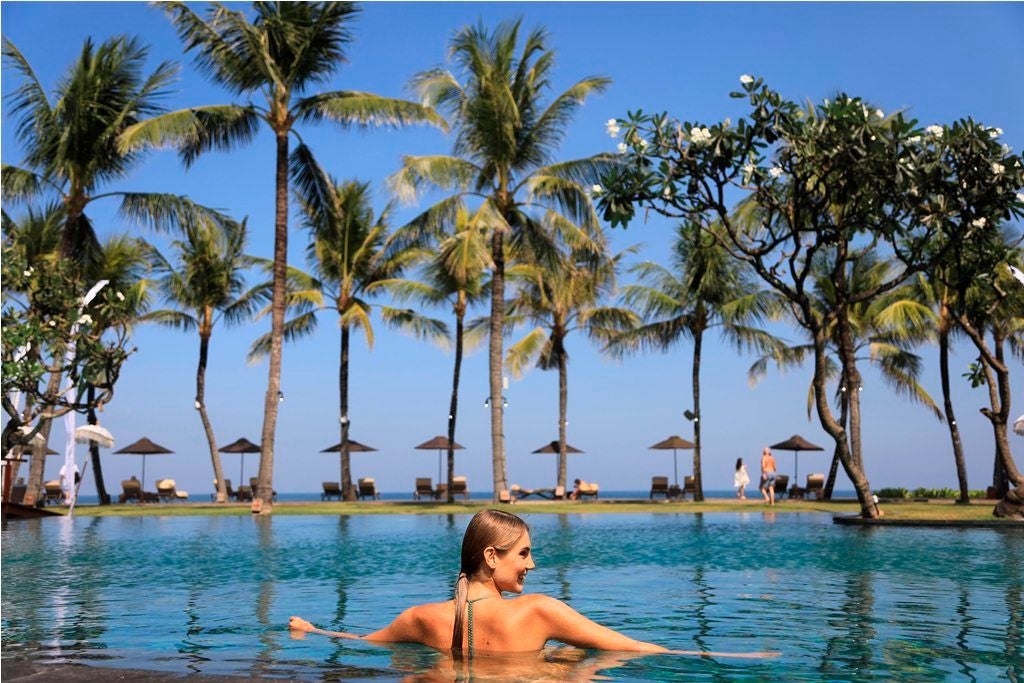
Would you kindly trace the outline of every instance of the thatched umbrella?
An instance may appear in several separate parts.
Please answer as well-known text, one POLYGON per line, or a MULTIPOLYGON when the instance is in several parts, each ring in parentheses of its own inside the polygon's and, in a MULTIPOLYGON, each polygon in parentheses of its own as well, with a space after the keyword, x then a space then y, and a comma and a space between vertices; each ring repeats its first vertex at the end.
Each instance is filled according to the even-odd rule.
MULTIPOLYGON (((429 440, 414 447, 415 449, 424 450, 438 450, 438 482, 442 482, 442 452, 448 450, 450 443, 447 437, 438 435, 429 440)), ((454 450, 463 450, 464 447, 452 441, 451 446, 454 450)))
POLYGON ((674 469, 674 484, 678 488, 678 477, 677 454, 677 449, 691 449, 695 448, 695 444, 677 435, 672 435, 666 439, 649 447, 649 449, 667 450, 669 449, 673 450, 674 469))
POLYGON ((244 456, 248 453, 257 453, 261 452, 261 446, 250 441, 243 437, 228 445, 221 447, 218 451, 224 453, 233 453, 241 455, 241 461, 240 474, 238 486, 244 485, 244 456))
POLYGON ((779 443, 769 446, 773 449, 793 451, 795 460, 794 483, 798 485, 798 456, 800 451, 823 451, 823 448, 809 442, 799 435, 793 435, 788 439, 779 443))
POLYGON ((137 441, 113 453, 118 454, 137 454, 143 456, 142 471, 142 476, 140 480, 140 485, 144 491, 145 471, 145 462, 148 455, 170 454, 174 452, 151 441, 150 439, 143 437, 137 441))
MULTIPOLYGON (((362 444, 359 442, 350 439, 348 442, 348 449, 349 453, 358 452, 376 452, 378 449, 362 444)), ((340 442, 335 445, 320 451, 322 453, 339 453, 339 458, 342 451, 342 443, 340 442)))
MULTIPOLYGON (((531 452, 533 453, 538 454, 560 454, 559 441, 557 440, 553 440, 542 447, 531 452)), ((581 454, 585 452, 567 443, 566 442, 566 454, 581 454)), ((556 471, 556 482, 558 475, 556 471)))

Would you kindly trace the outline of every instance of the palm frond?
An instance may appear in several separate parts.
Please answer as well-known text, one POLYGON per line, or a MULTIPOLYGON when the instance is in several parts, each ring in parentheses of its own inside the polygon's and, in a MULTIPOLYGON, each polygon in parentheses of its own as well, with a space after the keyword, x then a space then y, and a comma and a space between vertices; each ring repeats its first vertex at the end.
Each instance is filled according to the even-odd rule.
POLYGON ((537 359, 550 340, 547 330, 542 327, 537 327, 507 349, 506 356, 506 365, 517 379, 522 377, 528 366, 535 364, 537 359))
POLYGON ((409 101, 384 97, 370 93, 357 91, 334 91, 317 94, 302 100, 295 107, 296 117, 305 122, 319 122, 325 118, 346 127, 355 126, 401 127, 421 123, 433 125, 447 132, 448 128, 447 122, 431 107, 409 101))
MULTIPOLYGON (((283 341, 291 342, 309 335, 316 329, 318 320, 315 312, 309 312, 286 321, 283 326, 283 341)), ((247 356, 247 364, 253 364, 270 355, 271 346, 271 333, 267 332, 254 341, 247 356)))
POLYGON ((483 170, 470 161, 456 157, 444 155, 430 156, 403 156, 401 169, 389 177, 386 182, 393 195, 402 202, 409 204, 415 202, 419 193, 426 188, 436 188, 448 191, 465 191, 470 187, 483 170))
POLYGON ((126 128, 118 137, 118 148, 123 154, 148 147, 157 148, 176 148, 186 169, 190 167, 201 154, 212 150, 229 151, 239 148, 252 140, 258 132, 262 119, 256 108, 233 105, 213 105, 175 111, 141 121, 126 128))
POLYGON ((184 312, 173 310, 159 310, 149 312, 139 317, 139 323, 152 322, 160 325, 177 329, 188 332, 198 328, 198 321, 192 316, 184 312))
POLYGON ((219 211, 197 204, 186 196, 163 193, 126 193, 112 193, 123 197, 119 212, 122 217, 147 225, 152 229, 159 232, 169 232, 181 230, 191 225, 223 225, 231 222, 230 218, 219 211))
POLYGON ((46 189, 53 189, 55 186, 43 177, 29 170, 7 164, 3 164, 0 174, 0 187, 2 187, 2 199, 10 201, 23 202, 32 200, 46 189))
POLYGON ((409 334, 419 340, 426 340, 445 350, 450 349, 450 333, 447 325, 442 321, 424 316, 411 309, 401 309, 381 306, 381 319, 392 328, 409 334))

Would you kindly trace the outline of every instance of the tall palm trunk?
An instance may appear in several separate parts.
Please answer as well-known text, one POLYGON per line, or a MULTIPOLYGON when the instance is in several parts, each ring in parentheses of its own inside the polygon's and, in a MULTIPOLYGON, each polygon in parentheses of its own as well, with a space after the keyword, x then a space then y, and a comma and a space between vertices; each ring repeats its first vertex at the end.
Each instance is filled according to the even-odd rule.
POLYGON ((949 372, 949 335, 948 310, 944 305, 940 315, 939 332, 940 372, 945 416, 951 439, 960 493, 959 503, 966 504, 970 503, 969 488, 962 445, 952 403, 949 372))
POLYGON ((494 501, 498 500, 501 491, 508 489, 505 462, 503 422, 502 379, 504 316, 504 306, 505 270, 503 233, 496 228, 492 237, 492 257, 494 268, 491 286, 491 305, 489 351, 489 379, 492 451, 493 491, 494 501))
POLYGON ((340 455, 341 469, 340 473, 343 496, 344 501, 355 501, 356 497, 352 482, 349 446, 348 391, 349 348, 349 328, 347 324, 342 324, 341 329, 339 376, 339 393, 341 436, 340 455))
MULTIPOLYGON (((96 441, 90 441, 89 451, 94 473, 95 484, 100 505, 111 505, 111 498, 106 489, 102 469, 100 457, 99 446, 96 441)), ((89 425, 94 425, 98 424, 98 420, 95 407, 95 388, 91 383, 88 387, 88 396, 89 408, 87 414, 87 421, 89 425)))
POLYGON ((692 386, 695 416, 693 420, 694 438, 693 472, 694 486, 694 502, 700 502, 704 500, 702 485, 701 464, 701 427, 700 392, 700 371, 702 348, 703 324, 694 331, 694 346, 692 366, 692 386))
MULTIPOLYGON (((554 350, 558 359, 559 383, 559 444, 557 485, 564 489, 567 481, 567 357, 564 347, 564 338, 560 329, 552 339, 554 350)), ((560 324, 556 328, 561 328, 560 324)))
POLYGON ((276 165, 275 230, 271 314, 272 329, 267 391, 265 396, 264 417, 261 439, 261 455, 258 479, 258 496, 254 496, 252 511, 261 514, 272 513, 274 442, 279 405, 280 380, 281 376, 287 259, 288 227, 287 223, 288 201, 288 157, 289 143, 287 130, 278 130, 276 137, 276 165))
MULTIPOLYGON (((212 425, 207 413, 205 398, 205 375, 207 364, 210 335, 208 331, 200 331, 200 349, 196 380, 196 401, 209 448, 216 484, 216 503, 227 503, 227 494, 226 483, 212 425)), ((204 327, 209 330, 210 311, 206 310, 204 314, 204 327)), ((244 482, 238 482, 239 487, 244 482)))
POLYGON ((449 444, 447 456, 447 503, 454 503, 453 485, 454 473, 454 449, 458 403, 458 394, 463 352, 464 319, 465 311, 465 292, 459 291, 455 309, 456 315, 455 357, 453 375, 453 386, 450 404, 448 432, 448 438, 449 444))

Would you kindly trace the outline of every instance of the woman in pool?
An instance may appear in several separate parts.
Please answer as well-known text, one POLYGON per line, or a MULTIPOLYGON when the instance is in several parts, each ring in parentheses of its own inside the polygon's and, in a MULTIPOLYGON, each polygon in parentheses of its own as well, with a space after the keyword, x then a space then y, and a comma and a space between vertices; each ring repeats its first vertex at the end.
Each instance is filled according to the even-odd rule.
MULTIPOLYGON (((296 631, 377 642, 412 642, 471 656, 477 652, 528 652, 541 650, 550 639, 582 648, 651 653, 674 652, 658 645, 636 640, 590 620, 559 600, 538 593, 505 600, 502 593, 522 594, 527 575, 534 567, 529 530, 525 522, 515 515, 500 510, 484 510, 474 515, 465 532, 461 555, 461 570, 456 583, 454 600, 411 607, 402 612, 389 626, 364 636, 323 630, 298 617, 291 617, 289 627, 296 631)), ((771 656, 775 653, 756 653, 738 654, 673 651, 677 654, 753 657, 771 656)))

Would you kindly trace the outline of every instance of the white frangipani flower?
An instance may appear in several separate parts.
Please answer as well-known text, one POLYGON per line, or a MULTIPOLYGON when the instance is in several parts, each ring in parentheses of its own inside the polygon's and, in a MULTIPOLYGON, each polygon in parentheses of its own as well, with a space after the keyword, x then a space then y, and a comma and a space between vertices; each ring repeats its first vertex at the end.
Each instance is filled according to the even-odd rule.
POLYGON ((57 323, 56 322, 56 321, 51 319, 48 323, 49 326, 51 327, 55 327, 57 323))
POLYGON ((34 271, 32 267, 27 268, 23 273, 24 277, 30 277, 32 276, 34 271))
POLYGON ((987 220, 983 217, 975 219, 971 223, 971 225, 976 228, 983 228, 987 224, 987 220))
POLYGON ((690 134, 691 140, 694 145, 701 146, 710 142, 712 137, 709 128, 705 128, 695 127, 691 129, 690 134))
POLYGON ((663 197, 667 198, 671 198, 673 194, 673 190, 671 186, 668 186, 664 188, 663 193, 663 197))
POLYGON ((649 144, 647 140, 643 138, 640 138, 637 143, 638 145, 642 150, 647 148, 649 144))
POLYGON ((88 314, 82 314, 77 321, 77 324, 81 325, 86 324, 92 324, 93 318, 88 314))
POLYGON ((880 109, 876 109, 874 113, 876 117, 880 118, 884 118, 885 117, 884 112, 880 109))
POLYGON ((609 119, 606 123, 606 130, 610 137, 616 138, 621 129, 618 124, 617 120, 613 118, 614 119, 609 119))
POLYGON ((1005 168, 1002 164, 996 163, 992 163, 991 168, 992 172, 997 175, 1004 174, 1005 168))
POLYGON ((601 185, 595 184, 590 187, 592 195, 600 195, 604 191, 601 185))
POLYGON ((918 136, 912 136, 907 139, 907 142, 910 143, 915 144, 920 142, 922 137, 918 136))
POLYGON ((773 178, 779 178, 783 173, 783 169, 777 166, 773 166, 769 171, 769 175, 773 178))
POLYGON ((119 299, 118 300, 123 302, 125 300, 125 296, 122 292, 118 291, 115 296, 119 299))
POLYGON ((989 131, 990 138, 994 139, 999 137, 999 136, 1003 135, 1003 130, 1000 128, 994 128, 989 131))
POLYGON ((748 85, 754 82, 754 78, 747 74, 742 74, 739 79, 740 83, 744 85, 748 85))
POLYGON ((628 147, 625 142, 620 142, 617 146, 618 152, 621 154, 626 154, 628 151, 628 147))
POLYGON ((933 136, 941 138, 943 134, 943 127, 936 125, 932 125, 927 127, 925 132, 933 136))
POLYGON ((1017 193, 1016 196, 1017 200, 1021 202, 1024 202, 1024 193, 1017 193))

